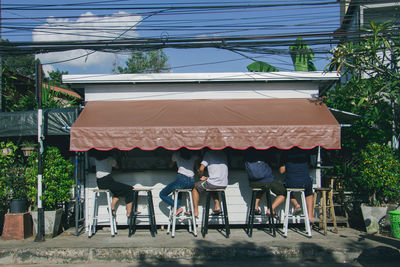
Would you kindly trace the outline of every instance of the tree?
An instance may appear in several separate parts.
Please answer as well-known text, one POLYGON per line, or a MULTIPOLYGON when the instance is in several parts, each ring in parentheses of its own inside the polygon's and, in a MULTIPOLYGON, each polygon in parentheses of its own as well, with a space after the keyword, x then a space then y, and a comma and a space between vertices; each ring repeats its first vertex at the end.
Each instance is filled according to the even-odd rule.
POLYGON ((265 62, 260 61, 256 61, 247 66, 247 69, 252 72, 279 72, 279 69, 265 62))
POLYGON ((393 136, 398 136, 398 126, 395 109, 398 105, 400 93, 399 87, 400 83, 399 71, 400 61, 400 38, 389 23, 377 23, 371 22, 362 31, 358 42, 347 42, 339 45, 332 52, 331 62, 326 68, 330 70, 335 70, 343 75, 349 74, 351 78, 345 83, 339 84, 334 88, 326 92, 325 101, 328 106, 360 115, 359 119, 353 122, 351 127, 342 129, 342 150, 335 152, 332 158, 336 163, 332 164, 337 167, 334 171, 336 175, 344 176, 348 185, 352 185, 353 189, 357 189, 361 177, 360 168, 362 164, 360 151, 366 148, 368 144, 375 142, 379 144, 386 144, 390 142, 393 136))
POLYGON ((144 52, 140 51, 136 51, 132 53, 131 57, 125 62, 125 67, 117 67, 119 73, 151 73, 168 72, 169 68, 167 64, 168 58, 162 49, 155 50, 144 52))
POLYGON ((48 73, 49 75, 49 80, 50 84, 56 86, 66 88, 64 87, 68 87, 66 85, 62 83, 62 75, 64 75, 68 74, 68 71, 60 71, 58 68, 56 71, 52 71, 48 73))
MULTIPOLYGON (((30 78, 34 78, 35 76, 35 58, 34 54, 30 54, 26 55, 2 55, 1 59, 2 61, 3 73, 9 71, 23 75, 30 78)), ((1 42, 5 43, 9 43, 9 41, 7 40, 1 40, 1 42)))
POLYGON ((296 71, 316 71, 316 68, 312 61, 314 60, 314 55, 312 49, 307 45, 305 43, 302 38, 297 38, 295 45, 291 46, 290 47, 289 49, 294 67, 296 71))

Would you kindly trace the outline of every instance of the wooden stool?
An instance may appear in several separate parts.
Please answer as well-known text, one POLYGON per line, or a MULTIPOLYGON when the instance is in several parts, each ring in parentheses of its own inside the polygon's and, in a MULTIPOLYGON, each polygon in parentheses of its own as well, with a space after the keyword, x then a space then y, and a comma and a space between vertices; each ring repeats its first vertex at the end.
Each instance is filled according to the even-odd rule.
POLYGON ((105 189, 92 189, 93 206, 91 215, 89 212, 89 231, 88 236, 89 238, 94 234, 96 233, 96 228, 98 221, 98 205, 100 194, 105 194, 107 202, 108 216, 108 221, 110 225, 111 236, 114 237, 117 233, 116 218, 113 216, 112 211, 111 205, 112 199, 111 193, 109 190, 105 189))
MULTIPOLYGON (((182 219, 187 219, 188 221, 189 232, 195 234, 193 235, 197 237, 197 229, 196 218, 195 218, 193 210, 192 189, 175 189, 173 193, 174 205, 170 210, 169 218, 169 222, 167 232, 167 234, 169 234, 171 229, 171 223, 172 225, 172 232, 171 237, 173 238, 175 235, 176 220, 177 216, 176 216, 178 197, 179 197, 179 193, 184 193, 188 195, 188 197, 186 197, 186 211, 189 211, 191 215, 188 217, 184 216, 180 216, 184 218, 182 219), (192 228, 192 224, 193 226, 193 231, 192 228)), ((184 211, 180 214, 184 215, 184 211)))
POLYGON ((206 189, 206 204, 203 210, 203 219, 201 232, 203 237, 208 233, 209 213, 211 197, 212 192, 213 193, 217 193, 220 203, 222 202, 221 209, 221 214, 212 217, 222 217, 224 222, 226 234, 226 238, 229 238, 230 232, 230 231, 227 206, 226 204, 225 189, 206 189))
MULTIPOLYGON (((252 233, 253 229, 254 221, 255 216, 263 216, 261 215, 256 215, 255 212, 255 205, 257 193, 258 193, 264 190, 261 188, 252 188, 252 193, 251 202, 249 208, 247 222, 247 227, 246 231, 249 237, 252 237, 252 233)), ((270 216, 268 216, 269 229, 273 236, 274 238, 276 235, 275 223, 274 221, 273 214, 270 214, 270 216)), ((267 206, 270 211, 271 213, 272 211, 272 202, 271 197, 270 190, 268 190, 264 193, 266 193, 267 206)))
POLYGON ((285 204, 284 226, 284 236, 287 237, 288 230, 289 218, 293 218, 294 216, 293 214, 289 214, 290 196, 293 191, 293 193, 300 192, 301 196, 302 208, 303 214, 298 215, 304 220, 304 222, 307 234, 310 238, 312 236, 311 231, 311 229, 308 215, 306 202, 304 188, 286 188, 287 192, 287 194, 285 204))
POLYGON ((150 226, 150 231, 153 238, 157 232, 157 231, 154 208, 152 194, 152 188, 146 187, 135 187, 133 188, 134 194, 134 198, 132 208, 128 222, 129 226, 128 237, 131 237, 136 231, 136 219, 139 218, 147 218, 149 222, 150 226), (147 200, 148 213, 146 214, 141 214, 137 213, 138 199, 140 191, 141 192, 146 192, 147 200))
POLYGON ((342 182, 342 178, 334 176, 330 177, 330 187, 332 191, 334 202, 333 206, 335 207, 335 214, 336 222, 339 223, 345 223, 347 228, 348 226, 349 228, 349 218, 347 210, 345 204, 345 193, 343 189, 342 182), (337 213, 339 210, 339 216, 337 213))
POLYGON ((325 236, 327 233, 327 225, 328 221, 333 223, 334 229, 332 230, 335 234, 336 233, 338 232, 337 227, 335 213, 333 200, 332 189, 330 188, 317 188, 315 189, 314 198, 314 209, 319 207, 319 228, 323 227, 325 236), (319 194, 320 199, 319 204, 317 204, 317 200, 319 194), (328 210, 326 209, 329 209, 329 213, 327 212, 328 210))

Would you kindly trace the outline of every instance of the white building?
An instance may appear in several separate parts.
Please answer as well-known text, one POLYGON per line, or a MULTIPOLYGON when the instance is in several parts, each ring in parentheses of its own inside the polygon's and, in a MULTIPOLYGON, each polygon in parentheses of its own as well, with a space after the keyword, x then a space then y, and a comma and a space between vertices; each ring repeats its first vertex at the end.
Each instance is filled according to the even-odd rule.
MULTIPOLYGON (((164 225, 168 223, 169 207, 160 201, 158 194, 163 187, 175 179, 176 171, 167 168, 172 152, 182 146, 198 150, 204 147, 215 149, 225 149, 229 160, 229 184, 226 192, 230 224, 244 224, 251 194, 243 163, 243 150, 252 146, 259 149, 271 149, 276 155, 273 167, 277 166, 279 158, 279 149, 287 149, 296 146, 312 150, 314 168, 310 174, 313 178, 315 186, 320 186, 319 152, 319 148, 340 149, 340 126, 328 109, 318 98, 319 90, 338 80, 337 73, 307 72, 274 72, 269 73, 203 73, 177 74, 173 73, 153 74, 77 75, 63 75, 63 82, 84 90, 86 105, 71 129, 71 139, 70 150, 75 151, 87 151, 93 148, 104 150, 117 149, 123 169, 112 174, 116 180, 129 184, 153 187, 153 193, 157 225, 164 225)), ((85 186, 86 192, 97 185, 95 174, 90 167, 85 186)), ((117 220, 119 225, 126 224, 125 209, 122 202, 118 210, 117 220)), ((86 211, 91 207, 92 200, 86 197, 86 211)), ((105 215, 107 210, 102 206, 98 214, 105 215)), ((145 209, 144 200, 140 202, 139 211, 145 209)), ((279 179, 284 178, 277 174, 279 179)))

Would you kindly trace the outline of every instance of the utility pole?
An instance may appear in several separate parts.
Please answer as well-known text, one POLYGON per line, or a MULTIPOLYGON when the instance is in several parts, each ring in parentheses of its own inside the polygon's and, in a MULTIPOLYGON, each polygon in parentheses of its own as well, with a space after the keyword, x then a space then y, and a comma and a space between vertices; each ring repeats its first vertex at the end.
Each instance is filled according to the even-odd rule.
POLYGON ((37 192, 37 197, 38 219, 38 231, 34 241, 36 242, 45 241, 44 234, 45 236, 45 231, 44 212, 42 204, 42 177, 43 171, 42 160, 42 156, 44 148, 43 143, 43 124, 42 101, 42 66, 38 60, 35 61, 36 82, 36 86, 38 102, 38 119, 37 117, 38 125, 38 147, 39 145, 38 154, 38 169, 37 192))
MULTIPOLYGON (((2 75, 3 77, 2 68, 2 57, 0 54, 0 112, 2 112, 3 108, 2 102, 3 100, 2 96, 3 92, 2 83, 2 75)), ((1 0, 0 1, 0 43, 2 40, 2 15, 1 0)))

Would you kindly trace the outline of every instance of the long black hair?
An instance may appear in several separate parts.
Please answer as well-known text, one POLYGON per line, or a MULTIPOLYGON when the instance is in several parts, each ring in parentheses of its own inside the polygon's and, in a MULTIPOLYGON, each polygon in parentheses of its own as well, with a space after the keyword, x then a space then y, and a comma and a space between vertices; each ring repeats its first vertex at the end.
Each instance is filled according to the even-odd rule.
POLYGON ((91 156, 93 157, 97 160, 103 160, 111 156, 111 152, 109 151, 102 151, 94 149, 90 151, 91 156))
POLYGON ((185 147, 181 147, 179 150, 180 157, 186 160, 189 160, 190 159, 192 155, 192 151, 188 149, 185 147))

